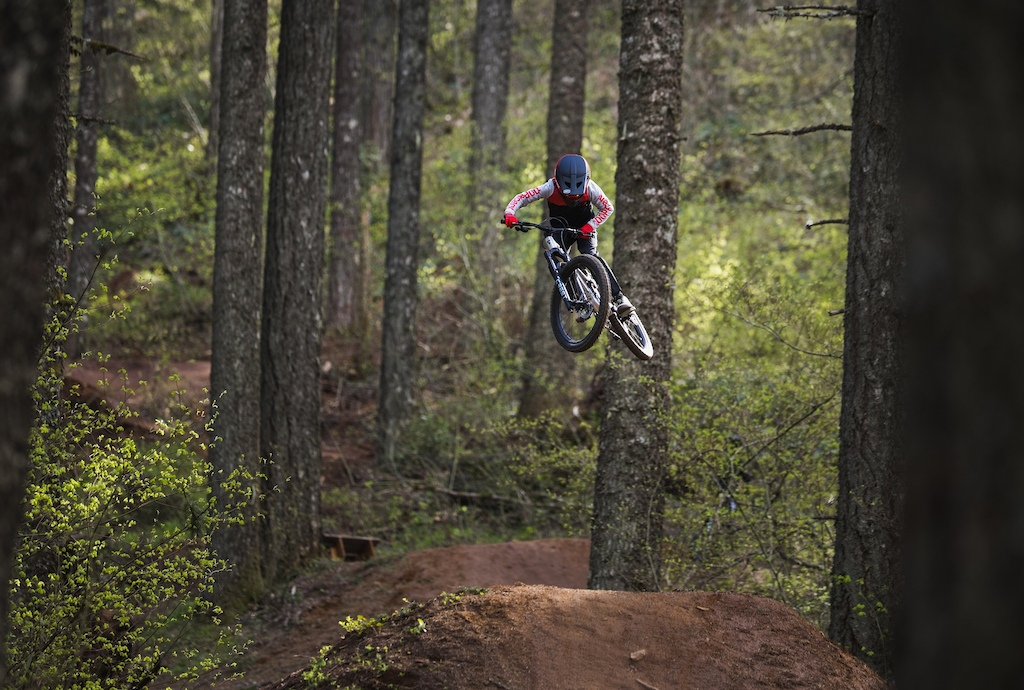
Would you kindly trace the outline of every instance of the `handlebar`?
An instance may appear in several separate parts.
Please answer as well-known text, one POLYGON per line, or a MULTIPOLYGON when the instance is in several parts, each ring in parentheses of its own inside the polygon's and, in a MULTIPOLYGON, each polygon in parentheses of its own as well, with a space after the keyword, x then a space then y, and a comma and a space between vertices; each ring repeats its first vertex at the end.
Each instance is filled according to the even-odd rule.
POLYGON ((584 234, 579 229, 571 228, 552 227, 524 221, 519 221, 511 227, 520 232, 528 232, 528 228, 535 228, 546 234, 550 234, 556 232, 567 232, 578 238, 584 234))

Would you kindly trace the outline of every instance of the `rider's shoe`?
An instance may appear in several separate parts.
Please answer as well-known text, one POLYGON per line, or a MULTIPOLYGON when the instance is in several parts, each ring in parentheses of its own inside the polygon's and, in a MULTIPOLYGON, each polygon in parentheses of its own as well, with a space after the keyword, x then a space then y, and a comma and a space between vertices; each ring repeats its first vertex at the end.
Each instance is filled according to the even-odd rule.
POLYGON ((616 298, 615 303, 616 312, 619 319, 624 321, 631 317, 636 311, 634 307, 623 293, 619 293, 621 294, 616 298))

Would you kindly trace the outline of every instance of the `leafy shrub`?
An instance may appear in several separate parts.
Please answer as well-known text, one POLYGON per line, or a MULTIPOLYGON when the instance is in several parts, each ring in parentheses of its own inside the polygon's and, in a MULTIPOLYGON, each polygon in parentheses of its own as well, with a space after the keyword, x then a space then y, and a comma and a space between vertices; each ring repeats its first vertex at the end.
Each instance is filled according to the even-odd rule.
MULTIPOLYGON (((193 429, 183 408, 177 418, 157 421, 148 434, 139 434, 139 419, 123 405, 99 409, 50 401, 31 439, 31 463, 25 513, 19 538, 11 597, 8 686, 14 688, 113 688, 144 687, 158 677, 186 680, 211 672, 235 649, 228 626, 221 626, 215 639, 201 650, 188 642, 188 631, 198 621, 219 623, 220 610, 209 601, 215 574, 226 566, 210 549, 211 533, 230 516, 229 507, 216 507, 207 486, 208 463, 203 459, 199 433, 193 429)), ((39 391, 53 391, 52 381, 40 384, 39 391)))

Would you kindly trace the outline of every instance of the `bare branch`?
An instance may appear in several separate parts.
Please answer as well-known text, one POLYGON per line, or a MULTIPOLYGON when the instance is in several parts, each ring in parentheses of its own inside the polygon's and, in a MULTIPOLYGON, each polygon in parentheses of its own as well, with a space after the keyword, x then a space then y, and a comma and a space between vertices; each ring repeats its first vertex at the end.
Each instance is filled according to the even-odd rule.
POLYGON ((842 6, 814 5, 804 5, 802 6, 778 6, 770 8, 759 9, 756 11, 765 13, 774 18, 781 18, 786 19, 795 18, 831 19, 849 16, 869 16, 873 13, 852 7, 842 6))
POLYGON ((751 133, 751 136, 762 136, 775 135, 796 136, 821 131, 852 131, 852 126, 844 124, 830 123, 828 124, 822 124, 796 129, 779 130, 751 133))
POLYGON ((76 112, 70 113, 70 117, 80 122, 103 125, 115 125, 116 121, 98 117, 86 116, 76 112))
POLYGON ((94 52, 104 52, 107 56, 115 53, 125 55, 140 60, 146 60, 143 56, 132 52, 110 43, 78 36, 72 36, 72 42, 82 48, 87 48, 94 52))
POLYGON ((848 225, 849 223, 848 219, 826 219, 824 220, 807 222, 804 228, 809 229, 816 226, 831 224, 835 224, 848 225))
POLYGON ((799 353, 809 356, 840 360, 842 359, 842 355, 826 352, 816 352, 802 348, 784 338, 781 333, 764 323, 758 322, 743 316, 744 315, 723 309, 718 309, 722 313, 732 317, 750 326, 764 331, 770 335, 777 341, 783 345, 799 353))

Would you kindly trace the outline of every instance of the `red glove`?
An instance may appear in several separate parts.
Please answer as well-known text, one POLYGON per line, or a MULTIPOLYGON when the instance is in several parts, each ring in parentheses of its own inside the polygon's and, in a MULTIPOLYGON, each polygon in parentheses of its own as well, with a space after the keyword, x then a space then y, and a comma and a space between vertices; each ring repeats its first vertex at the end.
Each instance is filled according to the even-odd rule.
POLYGON ((515 215, 510 213, 506 213, 504 217, 504 224, 508 227, 512 227, 519 222, 515 215))
POLYGON ((595 236, 596 230, 589 222, 582 227, 580 228, 580 232, 583 237, 589 238, 595 236))

